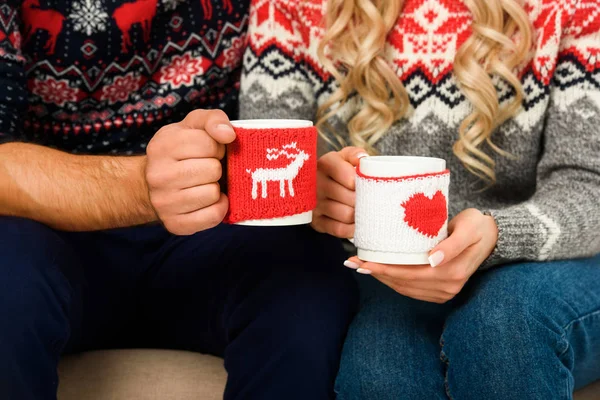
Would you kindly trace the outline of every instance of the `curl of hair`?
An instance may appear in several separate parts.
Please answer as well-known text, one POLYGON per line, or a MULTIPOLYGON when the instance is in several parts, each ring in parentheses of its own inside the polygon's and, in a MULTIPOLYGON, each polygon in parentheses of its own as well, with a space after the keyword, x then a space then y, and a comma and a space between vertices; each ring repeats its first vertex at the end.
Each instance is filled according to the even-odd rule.
MULTIPOLYGON (((402 8, 402 0, 329 0, 325 19, 326 31, 318 49, 319 60, 338 82, 338 89, 318 108, 317 125, 323 138, 336 147, 350 144, 366 148, 371 154, 375 153, 374 145, 388 131, 392 124, 406 114, 409 104, 407 92, 385 56, 386 42, 387 37, 396 24, 402 8), (328 125, 328 120, 340 112, 341 108, 354 96, 358 96, 361 102, 360 109, 348 122, 349 144, 328 125)), ((514 69, 526 59, 532 44, 532 29, 527 15, 518 0, 464 0, 472 15, 472 34, 459 48, 454 60, 454 75, 463 94, 472 106, 472 111, 459 126, 458 138, 453 147, 453 152, 468 170, 489 184, 495 184, 495 161, 481 148, 485 143, 494 151, 503 156, 509 155, 492 143, 492 134, 495 128, 518 111, 523 99, 522 85, 514 69), (501 79, 513 89, 514 95, 511 100, 501 105, 493 79, 501 79)))

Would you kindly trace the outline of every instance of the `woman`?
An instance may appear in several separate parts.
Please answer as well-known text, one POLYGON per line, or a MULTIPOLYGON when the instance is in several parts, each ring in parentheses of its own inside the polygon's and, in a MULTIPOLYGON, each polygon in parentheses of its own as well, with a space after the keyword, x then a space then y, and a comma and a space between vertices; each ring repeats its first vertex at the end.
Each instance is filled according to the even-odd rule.
POLYGON ((253 3, 241 98, 241 117, 315 118, 324 140, 319 165, 319 203, 312 227, 344 239, 354 237, 354 168, 363 153, 430 156, 446 159, 451 172, 449 237, 430 252, 430 266, 385 266, 352 258, 344 264, 365 276, 361 276, 362 305, 346 341, 336 388, 339 399, 538 399, 571 398, 573 390, 600 378, 600 257, 589 258, 600 252, 600 8, 596 0, 530 0, 524 4, 519 0, 330 0, 260 0, 253 3))

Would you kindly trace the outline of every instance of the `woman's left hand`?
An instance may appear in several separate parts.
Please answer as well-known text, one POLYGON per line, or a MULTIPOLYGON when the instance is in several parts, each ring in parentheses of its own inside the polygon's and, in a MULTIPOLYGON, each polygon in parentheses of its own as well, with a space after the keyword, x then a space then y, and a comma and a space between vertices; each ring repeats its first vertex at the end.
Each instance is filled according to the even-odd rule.
POLYGON ((432 265, 388 265, 362 261, 354 256, 344 263, 347 267, 357 269, 358 273, 371 274, 380 281, 401 294, 415 299, 437 303, 445 303, 456 296, 485 259, 490 255, 496 244, 498 236, 498 229, 493 217, 484 215, 478 210, 474 209, 468 209, 463 211, 450 221, 448 227, 449 234, 448 238, 438 244, 430 253, 429 261, 432 265))

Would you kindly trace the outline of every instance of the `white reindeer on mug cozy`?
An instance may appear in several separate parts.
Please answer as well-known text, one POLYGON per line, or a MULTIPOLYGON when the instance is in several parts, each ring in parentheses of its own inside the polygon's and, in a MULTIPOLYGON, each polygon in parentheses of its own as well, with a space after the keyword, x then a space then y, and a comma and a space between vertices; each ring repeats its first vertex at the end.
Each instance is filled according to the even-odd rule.
POLYGON ((261 183, 261 198, 267 198, 267 184, 271 181, 279 182, 280 190, 280 195, 283 199, 286 196, 285 185, 287 181, 289 196, 294 197, 293 181, 297 176, 305 161, 309 159, 309 155, 296 147, 298 143, 295 142, 282 146, 282 149, 267 149, 267 159, 272 160, 277 159, 282 156, 292 160, 286 167, 274 169, 270 168, 260 168, 253 171, 249 169, 245 170, 252 175, 252 199, 258 199, 258 184, 261 183), (295 150, 295 153, 289 153, 288 150, 295 150))

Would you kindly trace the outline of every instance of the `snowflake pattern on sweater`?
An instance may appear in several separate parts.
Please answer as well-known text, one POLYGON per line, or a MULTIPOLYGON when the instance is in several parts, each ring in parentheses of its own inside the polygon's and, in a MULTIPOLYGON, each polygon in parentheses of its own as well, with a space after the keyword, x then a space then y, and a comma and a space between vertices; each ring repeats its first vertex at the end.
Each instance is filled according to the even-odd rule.
MULTIPOLYGON (((460 92, 452 75, 454 57, 457 50, 471 34, 471 14, 463 2, 456 0, 407 0, 397 24, 388 37, 386 52, 408 92, 415 115, 411 116, 412 121, 419 121, 433 110, 446 122, 453 125, 462 120, 470 111, 466 99, 460 92)), ((600 46, 598 32, 600 24, 600 4, 595 0, 581 0, 575 8, 571 2, 553 0, 530 0, 525 7, 530 16, 537 39, 532 56, 519 71, 526 96, 524 106, 526 111, 536 108, 532 113, 522 113, 517 117, 525 127, 539 122, 549 99, 549 86, 552 79, 565 85, 585 80, 597 85, 598 79, 593 74, 598 69, 600 46), (559 47, 562 64, 556 75, 559 47)), ((322 24, 326 3, 320 0, 301 1, 291 0, 258 0, 253 3, 251 45, 245 60, 246 79, 244 85, 248 88, 260 79, 278 80, 302 83, 297 87, 311 103, 314 93, 320 104, 334 90, 335 82, 319 61, 317 55, 317 46, 324 32, 322 24), (297 74, 304 74, 307 80, 294 79, 297 74), (252 73, 255 69, 263 73, 252 73), (308 82, 313 85, 301 85, 308 82)), ((505 101, 513 95, 505 82, 497 82, 500 100, 505 101)), ((288 85, 279 85, 280 91, 289 90, 288 85)), ((262 85, 272 86, 269 81, 262 85)))
POLYGON ((73 152, 127 154, 143 152, 148 141, 161 126, 182 119, 189 111, 199 108, 220 108, 235 118, 243 49, 246 43, 247 9, 249 1, 209 0, 0 0, 0 84, 6 89, 0 95, 0 142, 15 140, 31 141, 73 152))
MULTIPOLYGON (((470 103, 461 92, 453 75, 453 63, 458 49, 471 34, 472 15, 462 0, 404 0, 402 12, 388 38, 385 50, 388 59, 408 93, 411 106, 405 117, 395 123, 375 146, 381 154, 430 156, 446 159, 452 174, 449 199, 449 210, 451 217, 466 208, 475 207, 494 216, 499 229, 498 244, 486 266, 512 261, 562 259, 589 256, 600 251, 600 21, 600 3, 596 0, 524 0, 524 6, 534 30, 534 41, 529 58, 517 70, 525 95, 522 109, 493 133, 493 142, 516 157, 501 157, 484 146, 484 150, 495 160, 497 183, 487 191, 477 192, 480 182, 464 168, 452 152, 452 145, 457 140, 459 125, 472 110, 470 103)), ((324 32, 323 21, 327 0, 253 0, 250 14, 249 45, 245 55, 240 97, 240 118, 291 118, 314 119, 318 108, 338 86, 317 57, 317 49, 324 32)), ((361 108, 360 100, 353 96, 330 122, 340 135, 348 137, 347 121, 361 108)), ((496 90, 501 103, 515 95, 505 82, 495 78, 496 90)), ((322 141, 321 152, 332 150, 322 141)))
POLYGON ((73 12, 67 17, 72 20, 74 24, 73 29, 75 31, 84 32, 89 36, 100 31, 106 31, 109 16, 105 11, 101 1, 99 0, 85 0, 73 3, 73 12))

